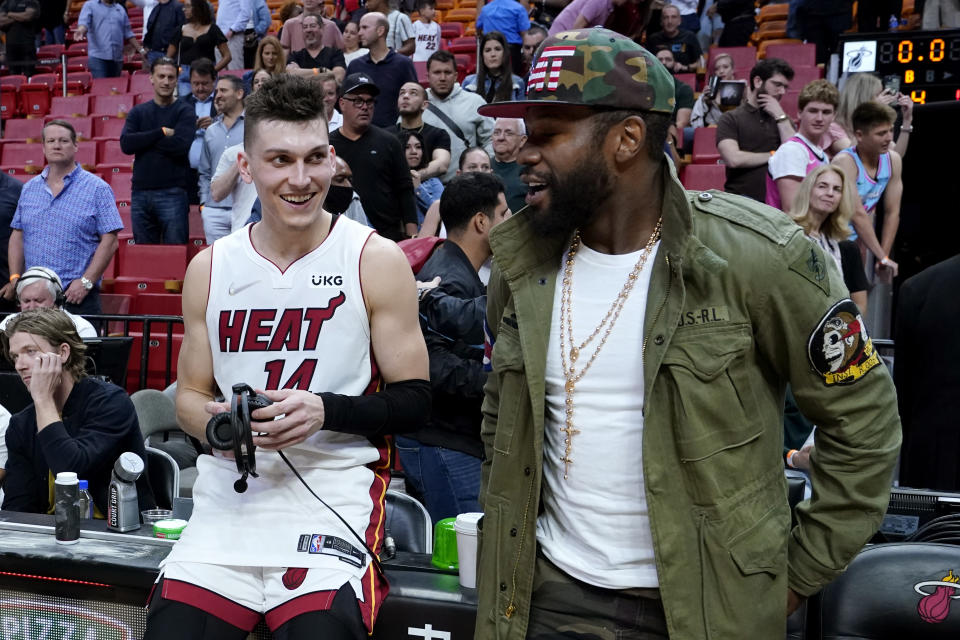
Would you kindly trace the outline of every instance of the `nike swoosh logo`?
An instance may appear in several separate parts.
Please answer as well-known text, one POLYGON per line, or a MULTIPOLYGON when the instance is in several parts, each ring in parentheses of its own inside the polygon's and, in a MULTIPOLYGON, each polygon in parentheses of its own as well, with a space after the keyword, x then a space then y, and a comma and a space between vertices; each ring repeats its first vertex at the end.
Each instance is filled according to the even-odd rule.
POLYGON ((235 284, 231 283, 228 289, 228 294, 231 296, 235 295, 241 292, 257 283, 257 281, 255 281, 239 286, 235 286, 235 284))

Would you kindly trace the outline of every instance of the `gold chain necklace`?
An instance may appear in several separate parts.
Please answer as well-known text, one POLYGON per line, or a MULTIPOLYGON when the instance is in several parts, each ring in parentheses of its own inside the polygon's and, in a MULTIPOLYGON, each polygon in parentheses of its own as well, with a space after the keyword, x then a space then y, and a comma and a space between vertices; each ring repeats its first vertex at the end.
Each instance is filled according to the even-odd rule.
POLYGON ((576 384, 590 368, 605 344, 619 316, 621 311, 661 234, 662 217, 658 222, 639 258, 618 295, 597 327, 579 346, 574 346, 572 322, 572 287, 574 259, 581 244, 580 230, 576 231, 570 245, 565 266, 561 292, 560 335, 561 362, 565 381, 565 427, 561 429, 565 436, 565 454, 560 460, 564 465, 564 480, 568 477, 569 466, 574 462, 571 457, 573 436, 581 432, 573 424, 574 406, 573 398, 576 384), (590 358, 579 371, 575 371, 575 365, 581 353, 602 331, 603 335, 590 358), (568 356, 567 342, 570 346, 568 356))

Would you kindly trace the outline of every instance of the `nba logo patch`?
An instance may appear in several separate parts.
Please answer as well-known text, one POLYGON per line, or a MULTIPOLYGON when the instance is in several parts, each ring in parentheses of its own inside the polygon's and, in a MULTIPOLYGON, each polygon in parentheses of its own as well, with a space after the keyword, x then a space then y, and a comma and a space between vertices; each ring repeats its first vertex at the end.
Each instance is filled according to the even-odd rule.
POLYGON ((317 554, 321 553, 322 546, 323 536, 318 534, 314 534, 311 539, 310 543, 309 552, 311 554, 317 554))

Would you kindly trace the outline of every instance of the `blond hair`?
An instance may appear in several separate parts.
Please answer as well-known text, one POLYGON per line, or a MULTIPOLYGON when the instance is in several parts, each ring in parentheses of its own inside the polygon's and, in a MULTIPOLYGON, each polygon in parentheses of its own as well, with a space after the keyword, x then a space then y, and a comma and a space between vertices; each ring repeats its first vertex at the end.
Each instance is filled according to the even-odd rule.
POLYGON ((271 75, 286 72, 286 54, 279 40, 273 36, 266 36, 260 40, 255 57, 254 72, 253 76, 255 77, 257 71, 262 69, 268 71, 271 75), (273 68, 268 68, 263 64, 262 53, 264 47, 269 44, 273 46, 277 52, 277 58, 273 68))
POLYGON ((788 214, 798 225, 802 227, 807 235, 816 232, 831 240, 840 241, 847 239, 850 234, 850 223, 859 199, 852 183, 840 167, 830 164, 819 166, 809 173, 801 183, 788 214), (840 177, 842 186, 841 198, 836 209, 825 218, 819 228, 814 228, 815 220, 810 214, 810 199, 814 186, 819 178, 827 172, 832 172, 840 177))
POLYGON ((72 319, 62 310, 50 308, 38 308, 22 312, 10 319, 3 332, 0 332, 0 342, 4 356, 13 363, 13 358, 10 352, 10 339, 17 333, 26 333, 42 338, 55 348, 65 343, 69 348, 69 357, 62 367, 76 381, 86 376, 86 346, 83 342, 72 319))
POLYGON ((849 76, 840 94, 835 119, 843 128, 847 132, 852 135, 854 131, 852 123, 852 114, 859 105, 873 100, 882 90, 883 86, 879 78, 869 73, 856 73, 849 76))

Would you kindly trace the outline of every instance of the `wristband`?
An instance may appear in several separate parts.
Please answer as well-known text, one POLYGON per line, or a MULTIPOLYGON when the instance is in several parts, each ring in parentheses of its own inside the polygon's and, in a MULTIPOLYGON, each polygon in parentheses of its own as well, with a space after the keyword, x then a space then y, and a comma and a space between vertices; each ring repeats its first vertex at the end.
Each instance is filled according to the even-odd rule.
POLYGON ((13 282, 21 277, 21 274, 17 273, 13 273, 15 274, 11 274, 9 278, 9 282, 13 282))
POLYGON ((797 468, 793 462, 793 456, 799 452, 795 449, 791 449, 786 455, 786 463, 789 467, 793 468, 797 468))
POLYGON ((313 75, 319 75, 319 68, 313 68, 313 75))
POLYGON ((788 115, 784 113, 779 116, 775 117, 775 122, 779 123, 788 120, 788 115))
POLYGON ((885 256, 880 260, 880 264, 884 266, 890 266, 892 262, 889 257, 890 256, 885 256))
POLYGON ((909 126, 902 126, 900 130, 903 133, 912 133, 913 131, 913 126, 911 125, 909 126))

